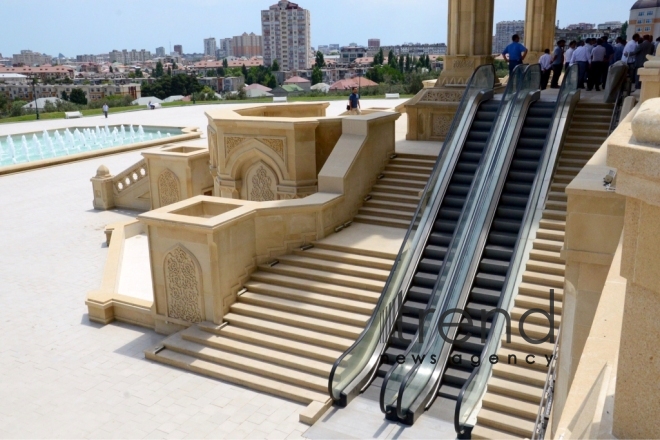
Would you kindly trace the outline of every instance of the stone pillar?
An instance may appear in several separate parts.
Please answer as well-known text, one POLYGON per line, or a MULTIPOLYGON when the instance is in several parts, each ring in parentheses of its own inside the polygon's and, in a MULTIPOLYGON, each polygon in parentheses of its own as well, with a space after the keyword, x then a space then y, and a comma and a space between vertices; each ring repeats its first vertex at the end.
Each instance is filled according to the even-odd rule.
POLYGON ((444 57, 444 67, 434 87, 422 89, 418 94, 404 105, 408 118, 407 140, 429 140, 444 141, 456 112, 466 84, 476 68, 481 65, 493 63, 492 48, 493 10, 494 0, 449 0, 448 29, 448 46, 447 53, 444 57))
POLYGON ((660 57, 650 57, 648 61, 644 65, 644 67, 638 70, 638 72, 642 86, 640 98, 640 102, 643 102, 649 99, 660 97, 660 57))
POLYGON ((657 415, 660 404, 660 350, 657 343, 660 330, 660 261, 657 254, 660 247, 660 163, 660 98, 652 99, 648 99, 640 106, 629 125, 625 122, 611 138, 608 148, 607 164, 617 168, 616 192, 626 197, 626 203, 621 274, 627 281, 614 401, 613 434, 618 438, 653 438, 660 432, 660 420, 657 415))
POLYGON ((477 66, 493 63, 492 52, 492 39, 494 0, 449 0, 448 21, 447 53, 444 59, 443 69, 436 83, 436 87, 441 87, 447 85, 465 85, 477 66))
POLYGON ((95 209, 106 210, 115 208, 113 186, 113 177, 106 166, 102 165, 97 170, 96 176, 90 179, 92 183, 94 196, 93 205, 95 209))
POLYGON ((549 49, 552 51, 555 45, 556 10, 557 6, 557 0, 527 0, 526 9, 524 44, 529 52, 524 62, 531 64, 537 63, 544 50, 549 49))

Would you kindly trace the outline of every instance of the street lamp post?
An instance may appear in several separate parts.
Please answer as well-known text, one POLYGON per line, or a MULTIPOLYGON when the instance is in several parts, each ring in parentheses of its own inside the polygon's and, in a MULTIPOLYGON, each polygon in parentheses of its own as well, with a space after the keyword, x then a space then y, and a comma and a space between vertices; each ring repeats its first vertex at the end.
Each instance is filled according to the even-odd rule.
POLYGON ((36 115, 36 119, 39 120, 40 118, 38 107, 38 103, 36 94, 36 90, 35 86, 36 78, 33 78, 32 85, 33 93, 33 97, 35 104, 36 115))

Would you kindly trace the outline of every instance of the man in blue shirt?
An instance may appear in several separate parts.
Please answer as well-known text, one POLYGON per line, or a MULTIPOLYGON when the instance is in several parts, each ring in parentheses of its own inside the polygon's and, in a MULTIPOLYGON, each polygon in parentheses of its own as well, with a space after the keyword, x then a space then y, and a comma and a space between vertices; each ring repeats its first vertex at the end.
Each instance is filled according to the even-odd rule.
POLYGON ((512 36, 512 42, 506 47, 502 53, 504 59, 508 62, 509 68, 509 75, 511 75, 516 66, 522 64, 528 52, 527 48, 519 42, 520 38, 517 34, 512 36))
POLYGON ((349 97, 349 106, 350 110, 349 111, 351 115, 359 115, 361 114, 360 107, 359 96, 357 87, 353 87, 351 95, 349 97))
POLYGON ((552 61, 552 77, 551 88, 555 89, 559 89, 559 80, 564 64, 564 49, 566 41, 562 39, 557 42, 557 45, 554 50, 552 61))

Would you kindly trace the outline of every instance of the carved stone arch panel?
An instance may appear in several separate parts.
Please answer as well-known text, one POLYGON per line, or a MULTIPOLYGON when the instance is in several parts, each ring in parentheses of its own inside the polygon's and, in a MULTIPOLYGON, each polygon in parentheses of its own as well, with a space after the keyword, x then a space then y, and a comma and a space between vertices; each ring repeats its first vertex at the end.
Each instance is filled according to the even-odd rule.
POLYGON ((180 201, 180 185, 177 177, 171 170, 166 169, 158 176, 158 187, 160 207, 162 207, 180 201))
POLYGON ((181 245, 177 245, 165 255, 163 264, 164 270, 168 317, 194 323, 203 321, 202 302, 202 285, 201 270, 198 261, 190 252, 181 245))
POLYGON ((245 191, 244 198, 251 201, 269 201, 277 199, 277 191, 278 179, 276 174, 271 167, 262 161, 257 162, 248 169, 243 178, 245 191))
POLYGON ((211 165, 218 168, 218 162, 217 139, 217 134, 215 130, 212 125, 208 125, 207 129, 208 135, 208 145, 211 165))

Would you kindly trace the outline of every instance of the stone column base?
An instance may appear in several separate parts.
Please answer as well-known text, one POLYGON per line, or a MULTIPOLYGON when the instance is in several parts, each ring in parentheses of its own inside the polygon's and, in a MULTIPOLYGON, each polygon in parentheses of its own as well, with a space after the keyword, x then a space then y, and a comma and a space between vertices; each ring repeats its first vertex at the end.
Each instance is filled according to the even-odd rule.
POLYGON ((451 85, 465 85, 477 67, 487 64, 491 64, 495 61, 491 55, 476 56, 454 55, 446 55, 444 58, 444 64, 443 69, 436 83, 436 87, 451 85))
POLYGON ((438 87, 423 89, 412 99, 408 102, 404 104, 406 114, 408 115, 408 129, 406 137, 407 140, 425 140, 444 141, 448 132, 456 112, 465 89, 466 88, 458 86, 456 87, 438 87))

